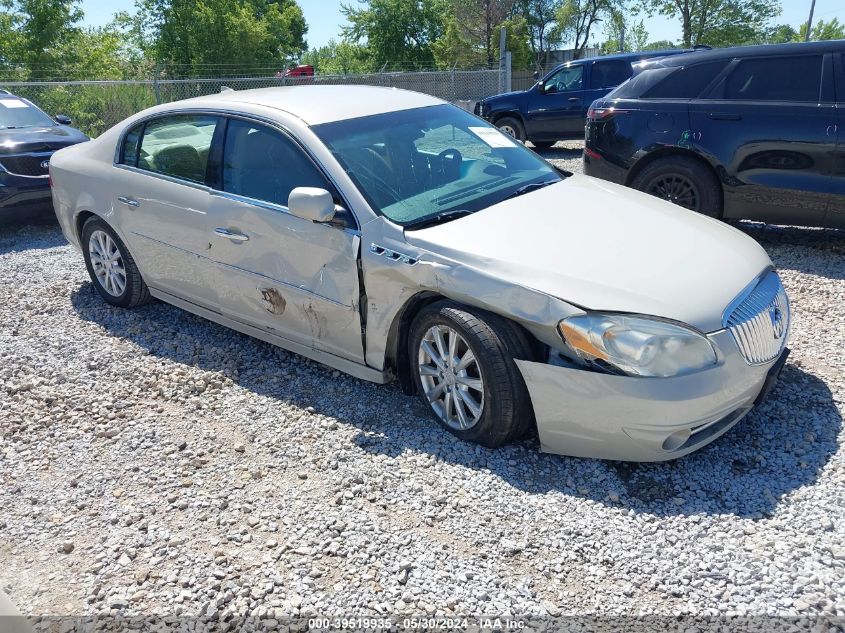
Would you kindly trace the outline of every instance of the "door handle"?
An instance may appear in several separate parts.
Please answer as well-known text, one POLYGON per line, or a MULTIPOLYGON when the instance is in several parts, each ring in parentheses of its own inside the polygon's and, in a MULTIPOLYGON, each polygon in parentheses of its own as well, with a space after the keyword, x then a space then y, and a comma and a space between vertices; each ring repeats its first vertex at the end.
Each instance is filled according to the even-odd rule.
POLYGON ((570 102, 580 102, 581 99, 578 97, 571 97, 567 99, 570 102))
POLYGON ((123 196, 117 197, 118 201, 129 206, 134 207, 140 207, 140 202, 129 197, 123 196))
POLYGON ((742 119, 742 115, 731 113, 725 113, 711 112, 708 117, 713 120, 724 120, 737 121, 742 119))
POLYGON ((241 242, 249 241, 249 237, 245 234, 234 232, 222 227, 214 228, 214 233, 218 236, 226 238, 234 241, 241 242))

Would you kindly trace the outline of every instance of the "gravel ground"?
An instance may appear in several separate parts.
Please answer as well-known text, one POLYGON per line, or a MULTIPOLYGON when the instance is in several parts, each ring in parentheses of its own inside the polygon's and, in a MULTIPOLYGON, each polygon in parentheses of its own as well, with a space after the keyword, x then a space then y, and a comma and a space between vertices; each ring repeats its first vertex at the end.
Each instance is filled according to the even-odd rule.
MULTIPOLYGON (((536 438, 493 451, 458 442, 435 426, 423 408, 394 387, 367 384, 158 302, 129 312, 109 307, 96 296, 81 260, 53 225, 0 228, 0 586, 25 614, 196 615, 215 621, 234 615, 270 619, 288 615, 510 614, 518 617, 572 614, 630 615, 634 614, 845 617, 845 456, 842 427, 845 374, 845 234, 833 231, 745 226, 767 249, 781 272, 793 302, 792 356, 772 397, 717 443, 676 463, 635 465, 539 454, 536 438)), ((545 154, 569 169, 580 167, 578 145, 566 143, 545 154)))

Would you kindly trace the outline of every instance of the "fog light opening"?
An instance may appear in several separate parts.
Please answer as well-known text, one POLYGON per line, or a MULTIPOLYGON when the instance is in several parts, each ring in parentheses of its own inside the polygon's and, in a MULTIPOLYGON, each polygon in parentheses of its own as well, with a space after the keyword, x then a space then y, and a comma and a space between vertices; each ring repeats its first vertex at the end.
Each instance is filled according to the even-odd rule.
POLYGON ((670 451, 675 451, 685 444, 691 434, 690 429, 683 429, 675 432, 668 436, 664 441, 662 445, 663 450, 670 451))

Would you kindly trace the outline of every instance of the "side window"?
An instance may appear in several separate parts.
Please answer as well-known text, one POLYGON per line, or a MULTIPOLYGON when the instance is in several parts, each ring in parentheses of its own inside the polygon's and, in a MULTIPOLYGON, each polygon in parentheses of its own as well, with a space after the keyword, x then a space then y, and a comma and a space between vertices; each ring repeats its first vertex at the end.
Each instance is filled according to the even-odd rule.
POLYGON ((664 99, 693 99, 699 96, 725 67, 730 60, 725 60, 703 63, 692 66, 681 67, 648 90, 641 96, 645 98, 664 99))
POLYGON ((616 87, 628 79, 632 74, 632 69, 629 62, 622 60, 614 60, 610 61, 602 61, 594 62, 591 70, 590 89, 609 88, 616 87))
POLYGON ((819 102, 820 94, 823 55, 813 55, 811 56, 750 58, 740 61, 727 78, 724 85, 724 99, 733 100, 786 101, 799 102, 819 102))
POLYGON ((583 64, 561 69, 546 81, 544 85, 544 92, 548 93, 578 90, 583 89, 583 64))
POLYGON ((324 176, 299 147, 281 133, 261 125, 232 118, 228 124, 224 146, 223 161, 223 189, 227 192, 287 207, 289 193, 296 187, 316 187, 333 190, 324 176))
POLYGON ((200 183, 205 181, 209 152, 218 118, 205 115, 171 115, 147 122, 142 137, 137 166, 142 169, 200 183))
POLYGON ((143 128, 143 124, 139 124, 133 128, 125 135, 119 161, 119 163, 132 166, 137 166, 138 162, 138 152, 141 135, 143 128))

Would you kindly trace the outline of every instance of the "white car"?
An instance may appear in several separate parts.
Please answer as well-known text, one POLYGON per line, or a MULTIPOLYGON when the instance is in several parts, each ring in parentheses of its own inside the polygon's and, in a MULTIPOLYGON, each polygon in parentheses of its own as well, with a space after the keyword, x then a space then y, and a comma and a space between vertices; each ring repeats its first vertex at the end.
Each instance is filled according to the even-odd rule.
POLYGON ((756 242, 733 228, 636 191, 556 169, 479 118, 433 97, 394 89, 342 86, 304 86, 222 93, 159 106, 136 114, 93 141, 57 152, 50 163, 55 209, 67 240, 81 249, 94 286, 107 303, 130 308, 154 297, 369 381, 383 383, 398 378, 408 393, 418 392, 442 426, 462 439, 496 448, 536 426, 543 451, 640 462, 673 459, 706 445, 738 422, 765 393, 785 361, 790 315, 786 294, 768 256, 756 242))

